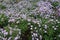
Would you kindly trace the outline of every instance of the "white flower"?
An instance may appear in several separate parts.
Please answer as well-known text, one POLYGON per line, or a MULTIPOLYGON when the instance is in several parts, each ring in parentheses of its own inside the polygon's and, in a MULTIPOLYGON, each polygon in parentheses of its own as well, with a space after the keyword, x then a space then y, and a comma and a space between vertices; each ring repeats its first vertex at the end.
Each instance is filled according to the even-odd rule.
POLYGON ((57 30, 57 28, 54 28, 54 30, 57 30))
POLYGON ((13 31, 11 30, 10 30, 10 34, 11 36, 13 31))
POLYGON ((33 28, 29 28, 32 30, 33 30, 33 28))
POLYGON ((57 22, 58 22, 57 18, 56 21, 57 22))
POLYGON ((40 35, 40 39, 42 40, 42 35, 40 35))
POLYGON ((55 28, 55 26, 52 26, 52 28, 55 28))
POLYGON ((3 40, 7 40, 7 38, 3 38, 3 40))
POLYGON ((37 33, 33 33, 34 37, 37 37, 38 36, 37 33))
POLYGON ((25 14, 21 14, 21 17, 24 19, 28 18, 27 17, 27 15, 25 14))
POLYGON ((29 26, 31 23, 28 23, 29 26))
POLYGON ((13 40, 16 40, 20 37, 15 37, 15 39, 13 40))
POLYGON ((38 32, 38 30, 35 31, 38 32))
POLYGON ((33 40, 35 40, 33 36, 32 39, 33 40))
POLYGON ((41 27, 40 23, 38 26, 41 27))
POLYGON ((36 20, 32 20, 33 23, 37 23, 36 20))
POLYGON ((15 22, 18 23, 19 23, 19 21, 15 22))
POLYGON ((44 27, 46 30, 48 26, 46 25, 44 27))
POLYGON ((47 33, 47 31, 43 31, 46 33, 47 33))
POLYGON ((60 34, 57 36, 60 37, 60 34))
POLYGON ((56 23, 60 23, 59 21, 56 23))
POLYGON ((37 29, 37 27, 33 28, 36 29, 37 29))
POLYGON ((8 40, 11 40, 12 37, 9 37, 8 40))
POLYGON ((27 21, 31 21, 31 19, 27 19, 27 21))
POLYGON ((31 25, 31 29, 33 26, 34 25, 31 25))
POLYGON ((9 22, 15 22, 15 19, 9 19, 8 23, 9 22))
POLYGON ((38 37, 37 40, 39 40, 38 37))

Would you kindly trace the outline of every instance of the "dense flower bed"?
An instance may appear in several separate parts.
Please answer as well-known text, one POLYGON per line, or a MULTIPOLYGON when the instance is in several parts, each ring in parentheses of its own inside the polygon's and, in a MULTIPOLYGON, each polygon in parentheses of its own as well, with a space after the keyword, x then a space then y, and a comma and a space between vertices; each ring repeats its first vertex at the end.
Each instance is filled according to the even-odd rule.
POLYGON ((0 0, 0 40, 60 40, 60 0, 0 0))

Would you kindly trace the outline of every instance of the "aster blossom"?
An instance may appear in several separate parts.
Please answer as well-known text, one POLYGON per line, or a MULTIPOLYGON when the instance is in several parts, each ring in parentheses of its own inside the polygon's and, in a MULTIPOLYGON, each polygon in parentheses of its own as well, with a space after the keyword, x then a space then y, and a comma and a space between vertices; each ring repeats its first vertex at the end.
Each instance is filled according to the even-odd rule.
POLYGON ((53 7, 50 2, 47 2, 41 1, 37 3, 37 5, 39 8, 39 12, 44 13, 46 13, 51 14, 53 10, 52 7, 53 7))

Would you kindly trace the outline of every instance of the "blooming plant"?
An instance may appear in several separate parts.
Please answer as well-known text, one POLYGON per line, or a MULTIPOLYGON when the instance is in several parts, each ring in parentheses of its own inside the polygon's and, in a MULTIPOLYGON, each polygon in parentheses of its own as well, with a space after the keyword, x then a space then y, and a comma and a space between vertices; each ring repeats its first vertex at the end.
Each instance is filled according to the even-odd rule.
POLYGON ((60 40, 60 30, 59 32, 60 28, 60 4, 59 0, 57 1, 50 0, 52 1, 48 0, 14 0, 16 1, 12 0, 7 0, 9 1, 5 0, 1 0, 3 1, 0 1, 1 2, 0 9, 0 40, 60 40), (3 9, 5 10, 2 10, 3 9))

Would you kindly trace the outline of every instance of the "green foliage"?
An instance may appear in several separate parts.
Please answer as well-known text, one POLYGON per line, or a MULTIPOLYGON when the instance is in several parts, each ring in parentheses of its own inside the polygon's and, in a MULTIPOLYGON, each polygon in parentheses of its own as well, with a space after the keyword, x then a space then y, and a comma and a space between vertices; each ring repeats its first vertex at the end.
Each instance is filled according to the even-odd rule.
POLYGON ((6 26, 8 23, 8 17, 3 14, 0 14, 0 26, 6 26))
POLYGON ((0 9, 6 9, 6 7, 4 5, 0 4, 0 9))
POLYGON ((18 28, 20 28, 23 34, 28 28, 27 23, 29 23, 25 20, 21 19, 19 25, 18 23, 18 28), (22 22, 22 20, 23 20, 23 21, 22 22))
MULTIPOLYGON (((19 30, 16 29, 18 28, 9 29, 8 27, 4 27, 4 28, 6 31, 7 33, 8 31, 8 35, 6 35, 7 38, 12 37, 11 40, 15 40, 14 39, 18 34, 19 36, 19 30), (10 34, 10 32, 12 29, 12 34, 10 34), (15 29, 15 30, 14 31, 14 29, 15 29)), ((11 28, 12 28, 12 27, 11 26, 11 28)))
MULTIPOLYGON (((14 38, 17 36, 17 34, 19 34, 18 32, 20 31, 16 30, 16 29, 21 29, 21 35, 24 36, 22 37, 23 40, 23 37, 25 37, 26 38, 27 37, 28 40, 31 40, 32 39, 32 36, 31 36, 31 31, 35 32, 35 31, 38 31, 38 35, 42 35, 43 40, 60 40, 60 37, 57 36, 60 34, 60 23, 59 22, 60 22, 60 17, 57 19, 58 20, 58 22, 56 22, 56 19, 53 18, 49 18, 48 19, 44 17, 42 17, 40 16, 40 13, 37 13, 37 15, 36 15, 33 13, 31 15, 29 15, 29 17, 31 17, 32 18, 33 17, 33 19, 32 20, 34 19, 40 20, 39 24, 38 23, 34 23, 32 21, 28 22, 27 20, 24 20, 24 19, 18 19, 18 20, 16 20, 15 22, 10 22, 8 23, 8 17, 3 14, 0 14, 0 28, 2 26, 4 27, 4 30, 6 30, 8 32, 8 35, 6 35, 7 38, 12 37, 12 39, 11 40, 14 40, 14 38), (11 27, 13 32, 12 32, 12 35, 10 35, 10 31, 11 29, 9 29, 8 27, 11 27), (47 29, 44 28, 46 24, 47 25, 47 29), (19 21, 19 23, 16 23, 16 21, 19 21), (54 28, 58 28, 55 31, 54 28), (53 19, 53 21, 50 20, 53 19), (30 23, 30 25, 27 24, 30 23), (40 25, 41 27, 38 26, 40 25), (32 29, 29 28, 31 27, 32 29), (6 27, 4 27, 5 25, 6 27), (33 26, 32 28, 31 26, 33 26), (53 26, 55 27, 53 28, 53 26), (57 25, 58 27, 56 27, 57 25), (37 28, 35 29, 35 27, 37 28), (54 39, 56 37, 56 39, 54 39), (10 24, 8 25, 8 24, 10 24), (16 26, 18 26, 16 27, 16 26), (8 26, 8 27, 7 27, 8 26), (14 30, 15 29, 15 30, 14 30), (41 30, 40 30, 41 29, 41 30), (45 31, 46 31, 46 32, 45 31)), ((26 8, 26 9, 24 9, 21 11, 22 13, 30 14, 33 11, 34 12, 34 10, 37 8, 37 5, 36 4, 39 0, 32 0, 32 1, 30 1, 32 3, 32 8, 26 8)), ((53 7, 56 8, 59 5, 59 2, 56 1, 52 3, 53 7)), ((6 7, 4 5, 0 4, 0 9, 6 9, 6 7)), ((0 36, 4 37, 4 34, 0 32, 0 36)), ((53 17, 55 17, 54 15, 53 17)), ((38 10, 37 10, 38 11, 38 10)), ((28 15, 27 15, 28 16, 28 15)), ((40 36, 39 36, 40 37, 40 36)))
POLYGON ((56 1, 52 3, 53 7, 55 7, 59 5, 59 2, 56 1))

